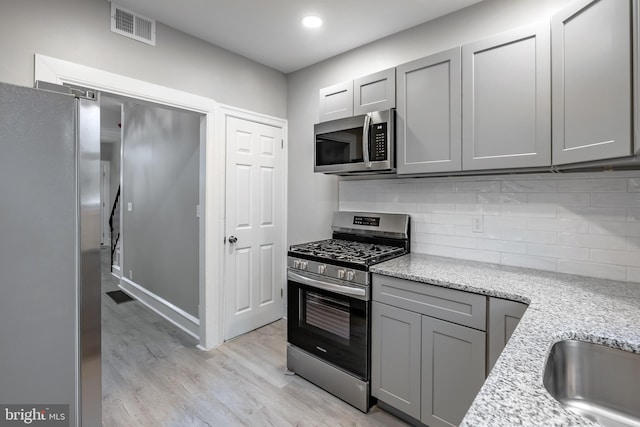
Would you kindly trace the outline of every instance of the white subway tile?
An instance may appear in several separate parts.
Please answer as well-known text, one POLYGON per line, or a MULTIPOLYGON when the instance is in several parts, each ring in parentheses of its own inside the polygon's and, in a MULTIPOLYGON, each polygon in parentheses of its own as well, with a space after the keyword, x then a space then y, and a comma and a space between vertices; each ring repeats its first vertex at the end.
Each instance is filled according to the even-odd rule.
POLYGON ((410 219, 412 223, 416 223, 420 222, 423 223, 427 223, 431 222, 432 215, 431 214, 419 213, 413 212, 415 213, 411 213, 411 215, 410 219))
POLYGON ((461 182, 456 182, 454 187, 456 192, 501 192, 501 183, 497 181, 463 181, 461 182))
POLYGON ((477 200, 477 193, 436 193, 436 203, 451 204, 476 204, 477 200))
POLYGON ((455 211, 455 204, 448 204, 426 203, 417 203, 417 211, 420 212, 438 214, 453 214, 455 211))
POLYGON ((416 202, 419 203, 430 203, 435 204, 436 202, 436 193, 435 193, 416 192, 416 202))
POLYGON ((565 246, 538 244, 531 243, 527 245, 527 253, 532 255, 566 259, 588 261, 589 259, 589 249, 565 246))
POLYGON ((535 193, 542 192, 557 192, 557 180, 510 180, 502 182, 502 192, 508 193, 511 192, 524 192, 528 193, 531 192, 535 193))
POLYGON ((613 222, 599 221, 597 222, 591 221, 589 231, 592 234, 600 234, 624 236, 636 237, 640 237, 640 222, 613 222))
POLYGON ((425 179, 424 181, 416 183, 416 191, 421 192, 443 193, 448 192, 454 192, 454 182, 450 181, 451 182, 442 182, 432 181, 425 179))
POLYGON ((640 237, 629 237, 628 239, 627 237, 628 243, 627 250, 629 251, 636 252, 640 252, 640 237))
POLYGON ((430 224, 418 223, 413 231, 418 232, 434 234, 451 235, 455 235, 456 230, 456 226, 452 224, 430 224))
POLYGON ((534 203, 541 204, 555 204, 563 206, 589 206, 590 202, 590 193, 528 193, 528 203, 530 204, 534 203))
POLYGON ((640 192, 631 192, 627 193, 591 193, 591 206, 618 207, 625 207, 636 208, 640 207, 640 192))
POLYGON ((526 252, 527 244, 523 242, 501 240, 481 239, 477 239, 477 248, 479 249, 497 252, 503 252, 515 254, 525 254, 526 252))
POLYGON ((484 218, 484 223, 485 227, 492 227, 502 229, 524 229, 526 225, 526 218, 522 217, 512 217, 503 215, 501 216, 488 217, 484 218))
POLYGON ((591 261, 601 263, 618 265, 636 267, 640 267, 640 254, 633 252, 598 249, 591 249, 591 261))
POLYGON ((527 204, 527 194, 519 193, 479 193, 477 198, 479 203, 484 204, 527 204))
POLYGON ((505 265, 551 271, 556 271, 556 258, 527 255, 513 254, 501 253, 501 263, 505 265))
POLYGON ((476 239, 474 238, 455 236, 442 235, 438 235, 437 234, 435 244, 444 246, 448 246, 466 248, 476 248, 476 239))
POLYGON ((381 180, 377 180, 374 185, 377 192, 388 192, 397 193, 401 192, 410 193, 416 193, 416 182, 408 180, 387 180, 385 181, 381 180))
POLYGON ((556 219, 534 218, 527 218, 526 223, 526 228, 530 230, 551 231, 565 232, 586 233, 589 231, 589 222, 584 220, 568 220, 556 219))
POLYGON ((445 224, 462 225, 471 225, 472 216, 468 215, 446 214, 438 214, 434 213, 432 216, 433 223, 445 224))
POLYGON ((616 221, 625 221, 627 217, 627 209, 623 208, 592 207, 576 206, 571 207, 563 206, 558 206, 558 218, 563 219, 570 219, 581 218, 593 220, 616 221))
POLYGON ((565 246, 573 246, 583 248, 617 249, 621 250, 626 248, 626 237, 603 235, 582 234, 570 233, 558 233, 558 244, 565 246))
POLYGON ((499 253, 495 252, 473 249, 455 248, 454 253, 454 257, 460 259, 468 260, 491 263, 499 264, 501 259, 499 253))
POLYGON ((483 215, 498 216, 501 214, 501 209, 500 205, 496 204, 484 204, 483 203, 482 208, 483 215))
POLYGON ((555 244, 557 241, 557 233, 549 231, 539 231, 521 230, 514 229, 510 230, 503 230, 501 233, 501 239, 505 240, 514 241, 530 242, 535 243, 555 244))
POLYGON ((558 267, 557 272, 577 275, 595 277, 605 279, 624 281, 626 279, 627 269, 624 267, 619 266, 578 261, 559 259, 557 263, 558 267))
POLYGON ((472 204, 456 204, 455 207, 455 213, 457 214, 470 215, 482 215, 483 213, 483 209, 482 205, 472 204))
POLYGON ((416 211, 416 203, 386 202, 376 202, 371 206, 373 206, 372 211, 375 212, 398 213, 410 213, 416 211))
POLYGON ((416 193, 386 193, 378 193, 375 195, 375 199, 377 202, 388 203, 417 203, 419 198, 416 193))
POLYGON ((554 205, 542 205, 527 204, 523 205, 501 205, 501 214, 508 216, 522 216, 536 218, 557 218, 557 207, 554 205))
POLYGON ((558 180, 558 192, 627 192, 627 180, 624 178, 594 178, 592 179, 570 179, 558 180))
POLYGON ((629 178, 628 181, 628 191, 631 192, 640 192, 640 178, 635 177, 637 178, 629 178))
POLYGON ((452 247, 417 243, 412 246, 412 251, 416 253, 420 253, 430 255, 440 256, 454 258, 454 248, 452 247))
POLYGON ((627 270, 628 272, 627 281, 631 282, 638 283, 638 288, 633 292, 637 295, 640 295, 640 268, 628 267, 627 270))
POLYGON ((627 211, 627 220, 629 221, 640 222, 640 208, 628 208, 627 211))
POLYGON ((499 239, 501 230, 496 227, 487 226, 485 222, 482 233, 478 233, 473 231, 471 225, 456 225, 456 235, 459 236, 478 238, 493 239, 499 239))
POLYGON ((434 234, 415 232, 412 237, 412 242, 417 243, 422 243, 435 244, 436 242, 436 235, 434 234))

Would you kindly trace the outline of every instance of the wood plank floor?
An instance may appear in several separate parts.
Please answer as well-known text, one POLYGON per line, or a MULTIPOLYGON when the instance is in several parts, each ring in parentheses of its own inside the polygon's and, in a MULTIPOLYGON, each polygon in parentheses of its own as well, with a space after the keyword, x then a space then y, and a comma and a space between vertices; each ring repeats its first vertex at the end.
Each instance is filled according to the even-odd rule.
POLYGON ((286 320, 281 320, 235 339, 207 353, 197 349, 195 340, 136 301, 116 305, 104 292, 117 289, 117 281, 108 272, 108 256, 103 253, 102 340, 103 380, 103 425, 108 426, 368 426, 405 426, 405 423, 374 406, 366 415, 298 376, 285 376, 286 320))

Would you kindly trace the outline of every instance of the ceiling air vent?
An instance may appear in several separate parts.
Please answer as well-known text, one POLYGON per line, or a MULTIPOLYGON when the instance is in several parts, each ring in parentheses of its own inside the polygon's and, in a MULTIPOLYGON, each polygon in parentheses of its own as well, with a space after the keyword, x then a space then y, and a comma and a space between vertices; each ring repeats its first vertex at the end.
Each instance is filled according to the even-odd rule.
POLYGON ((112 2, 111 5, 111 31, 142 42, 155 46, 156 26, 156 21, 121 7, 112 2))

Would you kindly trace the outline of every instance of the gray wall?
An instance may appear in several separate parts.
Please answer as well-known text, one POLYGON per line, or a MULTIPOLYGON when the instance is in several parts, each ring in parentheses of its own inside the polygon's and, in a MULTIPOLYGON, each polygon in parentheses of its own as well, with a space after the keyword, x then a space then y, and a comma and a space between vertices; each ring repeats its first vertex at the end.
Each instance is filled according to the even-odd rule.
POLYGON ((318 120, 318 90, 323 87, 388 68, 456 46, 514 28, 546 19, 552 14, 573 0, 486 0, 481 3, 383 39, 288 75, 288 99, 287 103, 289 124, 288 239, 290 244, 326 237, 330 232, 331 213, 338 208, 338 178, 313 173, 313 125, 318 120))
POLYGON ((282 73, 163 25, 157 24, 157 43, 155 47, 110 32, 110 3, 105 0, 3 0, 0 10, 0 50, 2 57, 0 64, 0 81, 26 86, 32 86, 34 73, 34 54, 39 53, 138 79, 215 99, 219 102, 279 117, 286 116, 286 78, 282 73))
POLYGON ((194 316, 198 317, 199 289, 199 229, 196 209, 199 199, 199 166, 200 114, 142 105, 136 105, 125 110, 123 123, 124 171, 122 198, 123 210, 122 222, 123 235, 122 275, 194 316), (132 203, 133 210, 129 213, 127 203, 132 203))

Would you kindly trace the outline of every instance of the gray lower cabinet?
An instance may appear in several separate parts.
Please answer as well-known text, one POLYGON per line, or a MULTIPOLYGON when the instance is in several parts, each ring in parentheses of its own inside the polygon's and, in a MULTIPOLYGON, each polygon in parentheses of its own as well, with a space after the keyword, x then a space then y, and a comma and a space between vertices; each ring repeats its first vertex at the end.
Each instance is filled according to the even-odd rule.
POLYGON ((434 427, 459 425, 485 380, 485 332, 422 315, 422 373, 421 422, 434 427))
POLYGON ((489 302, 488 350, 487 367, 487 374, 489 373, 506 345, 527 308, 526 304, 498 298, 490 297, 489 302))
POLYGON ((445 426, 458 425, 464 416, 485 379, 486 357, 486 297, 479 295, 411 281, 378 275, 374 275, 373 280, 371 372, 372 394, 382 402, 416 421, 432 426, 445 426))
POLYGON ((421 338, 422 316, 417 313, 373 301, 372 306, 372 336, 371 340, 372 350, 371 358, 372 368, 372 394, 382 401, 415 419, 420 419, 420 396, 421 379, 419 374, 421 369, 421 338))
POLYGON ((632 24, 632 0, 579 0, 552 17, 553 109, 553 163, 559 165, 628 156, 632 154, 632 77, 631 50, 633 33, 632 24))
POLYGON ((461 171, 461 79, 460 48, 455 48, 420 59, 397 67, 397 107, 396 122, 397 144, 397 174, 408 174, 461 171))
POLYGON ((476 170, 551 166, 551 97, 550 32, 548 23, 542 23, 507 32, 494 37, 462 46, 462 170, 476 170))

